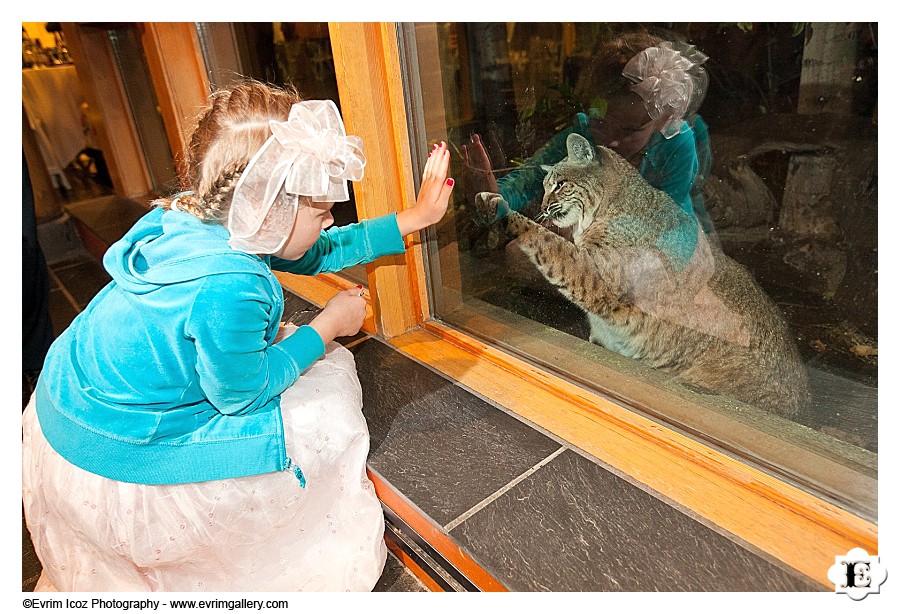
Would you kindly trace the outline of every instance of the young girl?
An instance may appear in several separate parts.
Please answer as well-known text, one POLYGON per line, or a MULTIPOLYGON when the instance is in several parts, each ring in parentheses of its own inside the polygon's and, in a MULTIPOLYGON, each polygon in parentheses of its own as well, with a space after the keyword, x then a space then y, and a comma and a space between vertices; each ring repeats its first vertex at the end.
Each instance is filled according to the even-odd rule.
POLYGON ((369 441, 352 353, 332 341, 359 332, 366 311, 361 288, 337 294, 309 325, 277 338, 284 299, 272 269, 307 275, 340 269, 405 250, 402 237, 439 221, 446 211, 454 180, 447 178, 449 155, 443 142, 429 154, 415 208, 331 230, 333 203, 348 199, 347 180, 361 180, 365 161, 360 138, 346 135, 337 107, 331 101, 303 101, 293 92, 251 82, 215 93, 194 131, 182 171, 183 194, 162 200, 104 255, 104 265, 113 278, 52 346, 23 421, 23 496, 27 523, 44 570, 36 590, 85 591, 224 591, 371 590, 380 576, 386 556, 381 508, 364 470, 369 441))

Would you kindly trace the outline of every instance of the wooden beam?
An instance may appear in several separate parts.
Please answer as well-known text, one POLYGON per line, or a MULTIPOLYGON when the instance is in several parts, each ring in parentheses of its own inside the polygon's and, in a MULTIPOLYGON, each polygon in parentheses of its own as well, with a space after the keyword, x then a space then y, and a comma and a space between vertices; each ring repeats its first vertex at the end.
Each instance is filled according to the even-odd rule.
MULTIPOLYGON (((363 180, 354 186, 359 219, 371 218, 400 211, 414 204, 415 198, 410 169, 409 149, 404 108, 396 103, 403 100, 395 32, 392 24, 368 23, 330 23, 329 27, 342 113, 348 133, 358 135, 363 139, 367 163, 363 180)), ((402 334, 418 325, 421 317, 413 255, 408 252, 404 255, 388 256, 367 267, 377 332, 386 338, 402 334)), ((412 246, 417 240, 407 238, 407 247, 412 246)))
POLYGON ((190 135, 195 125, 199 109, 205 103, 210 92, 210 86, 196 28, 192 23, 171 22, 153 23, 144 23, 141 39, 170 147, 180 168, 183 155, 189 142, 190 135))

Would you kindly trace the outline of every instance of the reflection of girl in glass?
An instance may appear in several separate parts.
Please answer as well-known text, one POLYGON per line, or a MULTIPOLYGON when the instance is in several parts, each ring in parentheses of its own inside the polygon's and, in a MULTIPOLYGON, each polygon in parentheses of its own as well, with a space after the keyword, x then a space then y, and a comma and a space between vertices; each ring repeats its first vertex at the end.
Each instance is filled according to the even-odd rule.
POLYGON ((713 232, 703 201, 702 186, 708 176, 711 163, 707 126, 697 112, 706 94, 708 78, 702 65, 708 58, 691 45, 669 42, 648 34, 639 33, 620 37, 604 45, 587 72, 582 87, 596 93, 594 100, 606 100, 605 113, 593 107, 586 113, 579 113, 570 127, 556 135, 521 167, 499 179, 495 178, 482 142, 476 133, 470 144, 461 148, 468 165, 484 171, 487 180, 482 191, 492 191, 503 195, 511 210, 520 211, 529 203, 541 199, 544 172, 540 166, 558 163, 566 154, 565 141, 570 133, 577 132, 593 143, 608 146, 631 162, 651 186, 666 192, 685 210, 694 213, 706 232, 713 232))

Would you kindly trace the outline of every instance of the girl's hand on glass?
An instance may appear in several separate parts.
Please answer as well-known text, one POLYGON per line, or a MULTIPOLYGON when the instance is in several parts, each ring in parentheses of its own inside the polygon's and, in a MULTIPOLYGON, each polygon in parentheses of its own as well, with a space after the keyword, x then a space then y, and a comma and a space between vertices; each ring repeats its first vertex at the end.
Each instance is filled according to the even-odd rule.
MULTIPOLYGON (((471 186, 472 197, 478 192, 500 192, 493 170, 493 166, 480 136, 478 133, 472 135, 470 145, 462 145, 461 152, 465 165, 464 179, 467 186, 471 186)), ((473 198, 467 198, 466 203, 471 202, 473 198)))
POLYGON ((422 181, 415 207, 400 212, 397 216, 398 226, 402 235, 406 235, 423 229, 441 220, 446 212, 455 181, 447 176, 450 160, 450 156, 446 143, 442 142, 432 149, 424 168, 422 181))
POLYGON ((364 321, 366 314, 366 304, 361 285, 351 289, 340 292, 330 299, 322 310, 308 325, 318 333, 322 340, 326 344, 338 337, 352 336, 358 333, 364 321))

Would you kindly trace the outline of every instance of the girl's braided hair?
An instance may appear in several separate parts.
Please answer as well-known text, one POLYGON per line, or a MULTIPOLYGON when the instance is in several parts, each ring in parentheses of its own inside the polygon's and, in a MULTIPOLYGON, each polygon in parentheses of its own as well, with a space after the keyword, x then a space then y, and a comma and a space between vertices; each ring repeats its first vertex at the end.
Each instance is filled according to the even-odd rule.
POLYGON ((181 189, 186 192, 178 196, 158 199, 152 204, 168 209, 176 208, 189 213, 202 220, 221 223, 226 219, 233 191, 248 162, 271 134, 268 123, 270 119, 285 121, 292 105, 302 99, 292 88, 280 88, 248 79, 232 87, 218 90, 211 95, 207 107, 202 111, 188 147, 180 164, 181 189))

